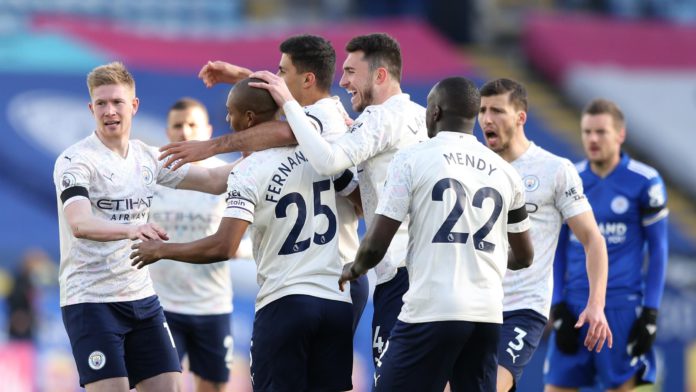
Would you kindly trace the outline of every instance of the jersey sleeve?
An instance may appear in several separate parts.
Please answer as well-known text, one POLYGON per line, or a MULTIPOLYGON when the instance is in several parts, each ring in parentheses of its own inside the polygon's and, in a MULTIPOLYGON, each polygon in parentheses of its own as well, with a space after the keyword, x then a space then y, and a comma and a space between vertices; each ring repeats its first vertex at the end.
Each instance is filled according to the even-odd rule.
POLYGON ((412 182, 412 176, 411 167, 407 159, 408 155, 402 152, 398 152, 394 157, 389 166, 384 189, 375 213, 382 215, 398 221, 403 221, 406 217, 409 211, 411 198, 412 182))
POLYGON ((563 160, 556 175, 556 180, 554 200, 556 208, 560 211, 564 221, 592 209, 585 195, 581 179, 575 166, 569 160, 563 160))
POLYGON ((82 199, 88 199, 89 195, 88 190, 90 186, 92 171, 92 167, 84 157, 78 154, 72 155, 63 154, 57 159, 54 169, 54 181, 58 193, 64 208, 72 202, 82 199))
POLYGON ((259 199, 259 187, 254 175, 254 164, 256 160, 252 159, 253 155, 243 161, 232 170, 228 178, 228 190, 226 200, 226 207, 222 217, 242 219, 251 223, 254 223, 254 214, 256 205, 259 199))
POLYGON ((663 181, 659 175, 658 175, 651 178, 646 185, 640 196, 639 203, 643 226, 648 226, 668 216, 667 199, 667 195, 663 181))
POLYGON ((336 143, 347 155, 354 165, 358 165, 386 150, 392 145, 392 130, 390 127, 390 121, 385 120, 385 113, 381 110, 373 108, 368 108, 358 117, 350 128, 347 134, 337 140, 336 143))
POLYGON ((520 233, 529 229, 530 223, 526 209, 526 200, 524 187, 521 179, 517 173, 513 169, 511 174, 513 187, 512 200, 508 213, 507 232, 510 233, 520 233))

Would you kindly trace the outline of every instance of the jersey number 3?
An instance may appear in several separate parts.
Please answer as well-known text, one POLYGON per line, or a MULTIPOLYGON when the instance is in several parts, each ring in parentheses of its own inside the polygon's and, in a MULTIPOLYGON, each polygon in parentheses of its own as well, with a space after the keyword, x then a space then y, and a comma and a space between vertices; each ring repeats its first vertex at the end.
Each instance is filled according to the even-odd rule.
MULTIPOLYGON (((435 234, 432 241, 434 243, 466 243, 470 233, 453 232, 452 230, 464 211, 464 204, 466 197, 466 193, 462 184, 457 180, 450 178, 444 178, 437 182, 433 188, 432 193, 432 201, 443 201, 444 191, 451 188, 455 191, 456 196, 456 200, 452 209, 444 222, 435 234)), ((491 198, 495 204, 491 215, 482 227, 473 234, 474 245, 475 249, 485 252, 493 252, 496 245, 484 240, 492 229, 502 210, 503 199, 499 192, 493 188, 489 187, 484 187, 475 192, 472 202, 473 207, 482 208, 484 199, 491 198)))
POLYGON ((294 192, 284 195, 278 202, 275 208, 275 212, 276 218, 283 218, 287 217, 287 209, 291 204, 295 204, 297 208, 297 216, 296 221, 277 255, 288 255, 305 251, 309 248, 311 240, 318 245, 322 245, 329 242, 334 238, 337 228, 337 221, 336 216, 330 207, 321 203, 321 193, 330 190, 331 184, 330 179, 313 183, 314 216, 322 215, 326 216, 328 223, 328 227, 325 233, 319 234, 315 232, 312 239, 298 240, 304 226, 307 215, 307 209, 305 200, 300 193, 294 192))

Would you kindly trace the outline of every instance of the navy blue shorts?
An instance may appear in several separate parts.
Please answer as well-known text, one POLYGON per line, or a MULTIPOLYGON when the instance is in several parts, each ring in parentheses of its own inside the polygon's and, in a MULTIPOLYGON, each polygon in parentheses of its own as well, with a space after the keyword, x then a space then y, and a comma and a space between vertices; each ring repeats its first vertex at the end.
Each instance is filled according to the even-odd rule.
POLYGON ((350 293, 353 306, 353 333, 355 333, 369 296, 369 281, 367 275, 362 275, 354 281, 350 282, 350 293))
POLYGON ((285 391, 291 392, 306 391, 342 391, 352 389, 352 356, 353 352, 351 327, 353 311, 350 303, 325 299, 304 295, 289 295, 274 301, 260 309, 255 316, 251 346, 251 369, 252 383, 254 391, 274 392, 285 391))
POLYGON ((188 354, 190 371, 206 380, 217 383, 223 383, 228 382, 230 369, 233 357, 233 339, 232 339, 229 313, 217 315, 189 315, 163 311, 168 323, 175 342, 180 362, 186 354, 188 354))
POLYGON ((373 360, 375 365, 382 353, 391 331, 401 311, 403 304, 403 295, 408 291, 409 285, 408 273, 405 267, 397 268, 397 274, 389 281, 376 285, 373 295, 373 304, 374 310, 372 324, 372 344, 373 360))
POLYGON ((547 323, 547 318, 537 312, 530 309, 521 309, 502 313, 504 321, 501 329, 500 342, 498 349, 498 364, 508 370, 513 376, 514 381, 513 392, 522 374, 525 366, 527 365, 538 346, 547 323))
POLYGON ((442 392, 449 380, 452 392, 465 391, 481 391, 494 392, 496 388, 497 362, 497 349, 501 324, 458 321, 446 321, 410 324, 398 320, 395 325, 388 342, 381 357, 377 363, 373 384, 373 391, 426 392, 442 392))
POLYGON ((61 308, 63 320, 72 348, 82 386, 104 379, 118 377, 128 377, 131 388, 141 381, 166 372, 180 372, 181 368, 174 343, 157 296, 153 296, 140 300, 109 303, 84 303, 65 306, 61 308))
MULTIPOLYGON (((613 336, 613 348, 609 349, 606 344, 599 353, 587 350, 582 343, 587 335, 588 327, 586 323, 580 330, 579 344, 580 348, 575 354, 566 354, 557 349, 555 342, 555 332, 551 333, 545 366, 544 382, 551 385, 570 388, 590 387, 595 385, 597 380, 604 389, 616 389, 634 376, 638 385, 650 383, 654 383, 656 379, 656 360, 654 348, 639 358, 633 358, 628 355, 627 348, 629 333, 637 317, 638 308, 634 306, 617 308, 605 308, 605 314, 613 336)), ((577 318, 585 305, 567 305, 577 318)))

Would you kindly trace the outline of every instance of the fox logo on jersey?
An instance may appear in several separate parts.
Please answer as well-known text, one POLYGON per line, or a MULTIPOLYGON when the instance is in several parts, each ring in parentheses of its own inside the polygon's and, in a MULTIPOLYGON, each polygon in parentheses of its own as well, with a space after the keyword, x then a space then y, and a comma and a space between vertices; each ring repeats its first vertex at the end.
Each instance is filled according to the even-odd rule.
POLYGON ((629 203, 626 197, 620 195, 615 197, 612 201, 610 206, 612 211, 617 214, 621 214, 625 213, 628 209, 629 207, 629 203))

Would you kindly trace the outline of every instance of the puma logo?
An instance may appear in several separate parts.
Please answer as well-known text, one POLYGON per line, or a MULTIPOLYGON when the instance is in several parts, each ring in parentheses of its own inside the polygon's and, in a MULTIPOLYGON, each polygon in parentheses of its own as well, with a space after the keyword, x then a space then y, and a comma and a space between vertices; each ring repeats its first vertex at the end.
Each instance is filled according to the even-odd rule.
POLYGON ((507 348, 506 352, 507 352, 511 355, 513 364, 515 364, 516 360, 520 355, 515 355, 512 350, 511 348, 507 348))

